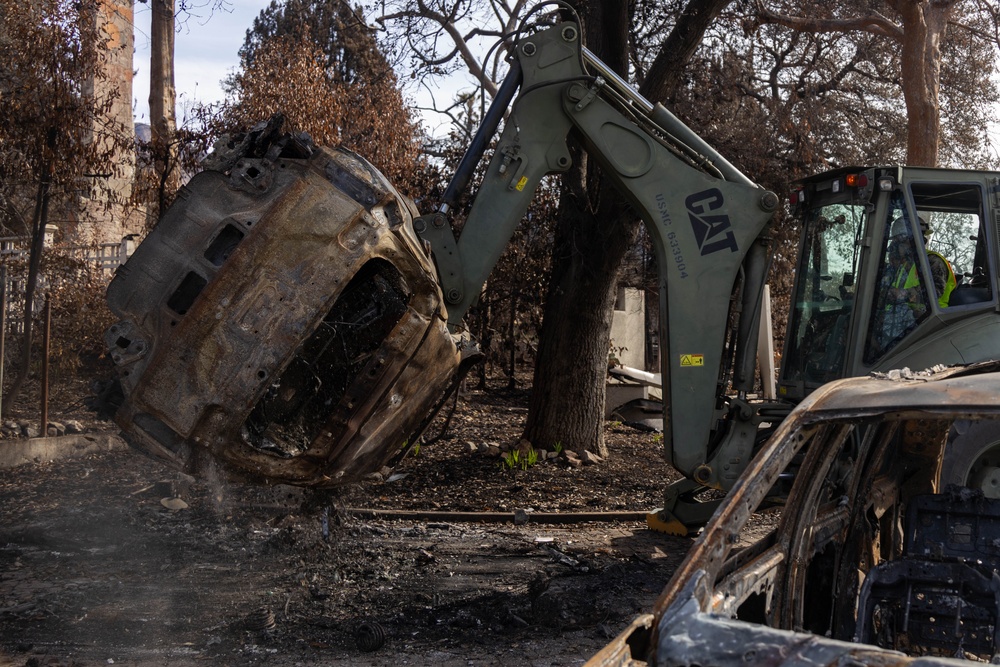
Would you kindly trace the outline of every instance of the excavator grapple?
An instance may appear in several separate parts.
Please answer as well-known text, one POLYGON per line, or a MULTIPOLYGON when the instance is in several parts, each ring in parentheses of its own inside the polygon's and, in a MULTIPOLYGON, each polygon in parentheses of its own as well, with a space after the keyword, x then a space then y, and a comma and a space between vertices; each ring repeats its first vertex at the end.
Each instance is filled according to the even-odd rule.
POLYGON ((210 168, 194 177, 134 255, 117 272, 108 290, 108 304, 120 320, 105 335, 126 396, 115 417, 130 444, 194 475, 217 462, 227 475, 326 488, 365 477, 401 454, 439 400, 459 364, 459 352, 449 331, 433 264, 411 228, 415 208, 367 161, 348 151, 317 148, 304 136, 279 135, 274 121, 215 151, 210 168))

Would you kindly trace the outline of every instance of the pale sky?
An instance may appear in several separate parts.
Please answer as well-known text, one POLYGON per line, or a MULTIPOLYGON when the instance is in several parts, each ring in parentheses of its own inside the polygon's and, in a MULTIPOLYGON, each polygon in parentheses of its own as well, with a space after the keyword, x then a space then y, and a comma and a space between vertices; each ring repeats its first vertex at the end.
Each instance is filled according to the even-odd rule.
MULTIPOLYGON (((211 10, 212 4, 218 4, 219 0, 190 0, 189 4, 193 5, 185 22, 179 26, 175 46, 175 84, 177 92, 177 120, 179 127, 184 121, 186 108, 196 101, 207 103, 221 100, 224 96, 220 82, 237 68, 239 62, 238 51, 255 17, 270 4, 270 0, 226 0, 224 9, 211 10)), ((148 123, 150 9, 148 3, 139 1, 135 5, 135 53, 133 63, 135 74, 133 87, 135 121, 148 123)), ((989 129, 994 145, 994 152, 1000 151, 1000 104, 997 105, 997 113, 989 129)), ((442 132, 439 119, 424 113, 425 125, 432 134, 442 132)), ((411 91, 424 105, 429 105, 424 90, 411 91)), ((459 82, 455 86, 470 87, 459 82)), ((993 158, 1000 163, 1000 154, 993 158)))
MULTIPOLYGON (((188 18, 179 17, 179 24, 183 19, 175 38, 175 84, 177 92, 177 123, 182 125, 185 107, 196 101, 209 102, 222 100, 223 94, 220 82, 236 69, 239 63, 238 52, 255 17, 270 4, 270 0, 231 0, 226 5, 226 9, 211 11, 213 0, 194 0, 191 14, 188 18)), ((136 122, 148 122, 150 23, 150 8, 148 3, 136 2, 134 11, 135 29, 135 53, 133 63, 135 74, 133 85, 134 113, 136 122)))
MULTIPOLYGON (((189 0, 189 4, 202 5, 192 8, 186 21, 178 20, 178 31, 175 38, 175 86, 177 94, 176 115, 178 126, 183 126, 186 109, 195 102, 208 103, 220 101, 225 97, 220 82, 237 69, 239 62, 238 52, 254 19, 270 4, 270 0, 227 0, 224 9, 209 10, 218 0, 189 0)), ((133 96, 134 117, 136 122, 148 123, 150 24, 151 11, 148 4, 140 1, 136 2, 134 11, 135 37, 133 96)), ((430 113, 422 113, 425 129, 433 135, 446 133, 448 129, 443 119, 430 113)), ((461 88, 471 88, 472 84, 458 76, 443 84, 440 92, 451 97, 461 88)), ((407 95, 416 98, 421 105, 430 106, 430 94, 419 89, 406 91, 407 95)))

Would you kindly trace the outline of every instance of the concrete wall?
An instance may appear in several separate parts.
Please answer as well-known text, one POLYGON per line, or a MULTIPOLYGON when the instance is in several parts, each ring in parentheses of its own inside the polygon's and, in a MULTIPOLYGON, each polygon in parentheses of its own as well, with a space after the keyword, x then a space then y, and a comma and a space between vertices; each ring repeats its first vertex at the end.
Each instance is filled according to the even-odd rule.
POLYGON ((623 287, 619 288, 618 297, 615 307, 611 331, 611 343, 612 351, 622 365, 633 367, 645 371, 645 295, 642 290, 623 287), (620 352, 621 347, 627 348, 620 352))

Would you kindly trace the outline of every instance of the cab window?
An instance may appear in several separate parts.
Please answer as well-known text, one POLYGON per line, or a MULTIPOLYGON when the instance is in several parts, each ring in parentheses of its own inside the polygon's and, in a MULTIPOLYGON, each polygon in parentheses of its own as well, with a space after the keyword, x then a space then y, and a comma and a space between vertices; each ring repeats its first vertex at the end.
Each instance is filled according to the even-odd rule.
POLYGON ((878 272, 865 352, 865 361, 871 364, 890 350, 930 314, 931 308, 926 287, 922 279, 921 261, 914 231, 915 225, 906 209, 902 194, 897 192, 893 197, 884 222, 878 272))
POLYGON ((831 203, 809 210, 804 219, 804 243, 797 273, 796 290, 790 315, 791 321, 784 373, 785 380, 819 384, 841 376, 847 344, 848 326, 853 305, 855 276, 858 272, 860 240, 866 215, 866 208, 863 204, 831 203))
POLYGON ((981 188, 977 185, 965 184, 915 183, 909 186, 921 225, 921 239, 926 250, 928 263, 926 267, 930 281, 935 287, 936 296, 941 309, 989 303, 993 301, 992 276, 983 214, 981 188))

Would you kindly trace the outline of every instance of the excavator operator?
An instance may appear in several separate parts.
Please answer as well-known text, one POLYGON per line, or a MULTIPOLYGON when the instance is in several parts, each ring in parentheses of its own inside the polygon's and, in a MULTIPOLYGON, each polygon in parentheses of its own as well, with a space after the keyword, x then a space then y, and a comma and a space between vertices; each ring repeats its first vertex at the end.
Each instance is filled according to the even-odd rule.
MULTIPOLYGON (((904 220, 901 216, 893 222, 891 236, 887 253, 888 264, 886 276, 890 281, 890 303, 909 303, 912 310, 920 310, 924 308, 922 292, 919 288, 919 282, 912 244, 909 240, 909 234, 904 220)), ((958 283, 949 261, 940 253, 928 247, 933 230, 923 216, 918 216, 919 223, 931 270, 931 275, 938 303, 942 307, 947 307, 952 292, 958 283)))
MULTIPOLYGON (((916 265, 917 249, 904 216, 899 216, 891 223, 881 281, 883 290, 876 342, 878 349, 884 352, 904 335, 911 330, 928 314, 929 299, 926 291, 921 283, 916 265)), ((938 252, 926 248, 932 230, 926 221, 920 216, 919 221, 931 270, 937 300, 940 307, 947 307, 950 296, 957 282, 949 261, 938 252)))
POLYGON ((887 308, 886 321, 900 321, 900 326, 890 327, 897 330, 909 329, 907 325, 902 324, 903 320, 913 321, 915 315, 920 316, 927 308, 926 299, 917 274, 916 249, 905 220, 901 216, 893 222, 886 254, 885 272, 882 277, 882 284, 886 288, 887 308))
POLYGON ((885 304, 881 324, 881 349, 886 349, 896 340, 914 327, 927 311, 926 293, 920 282, 916 268, 916 247, 904 218, 900 216, 892 222, 881 282, 884 292, 885 304))
POLYGON ((957 280, 950 262, 940 253, 929 248, 930 238, 933 232, 929 224, 923 216, 918 216, 921 231, 931 270, 931 275, 940 308, 947 307, 949 303, 950 295, 957 285, 957 280))

